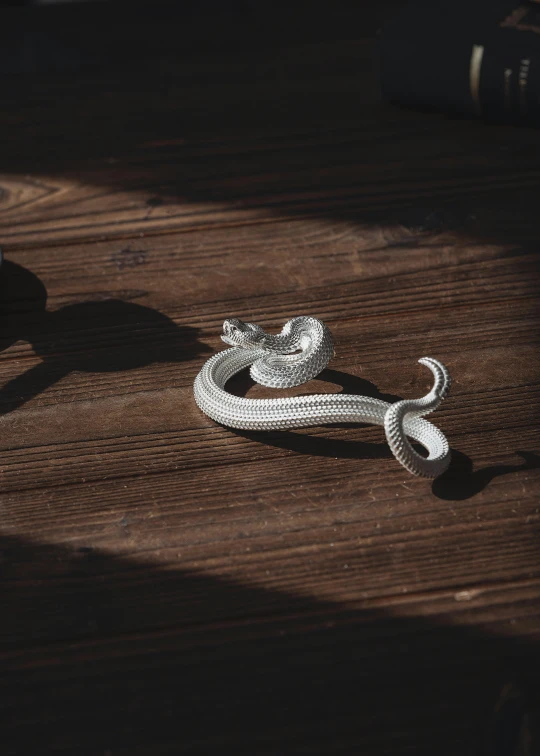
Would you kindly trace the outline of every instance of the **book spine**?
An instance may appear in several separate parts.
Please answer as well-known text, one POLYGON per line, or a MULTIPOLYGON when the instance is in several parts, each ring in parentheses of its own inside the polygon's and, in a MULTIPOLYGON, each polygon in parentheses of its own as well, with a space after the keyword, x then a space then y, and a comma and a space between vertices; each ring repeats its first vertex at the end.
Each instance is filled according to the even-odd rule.
POLYGON ((456 23, 449 23, 444 35, 429 35, 424 24, 421 34, 413 34, 413 25, 402 34, 394 26, 390 35, 381 35, 379 46, 379 67, 383 96, 392 101, 407 105, 472 114, 495 119, 539 123, 540 119, 540 5, 533 15, 529 6, 515 8, 511 13, 501 16, 495 21, 492 16, 484 31, 479 23, 469 30, 456 23))
POLYGON ((469 64, 469 90, 473 111, 478 115, 512 120, 536 122, 540 120, 540 51, 531 47, 501 46, 490 42, 483 44, 473 44, 469 64))

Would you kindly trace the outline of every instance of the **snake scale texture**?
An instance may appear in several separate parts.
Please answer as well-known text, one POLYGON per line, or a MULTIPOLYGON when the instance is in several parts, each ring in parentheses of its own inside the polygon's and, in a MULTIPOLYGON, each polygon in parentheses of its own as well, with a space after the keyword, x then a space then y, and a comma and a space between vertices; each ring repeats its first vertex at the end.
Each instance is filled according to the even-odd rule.
POLYGON ((195 402, 203 412, 218 423, 233 428, 262 431, 297 428, 327 424, 356 422, 383 425, 389 446, 398 461, 412 474, 434 479, 447 469, 450 459, 450 449, 445 436, 422 416, 434 411, 449 392, 451 380, 448 371, 438 360, 426 357, 418 361, 430 369, 435 378, 432 390, 422 398, 389 403, 375 398, 343 394, 322 394, 266 399, 253 399, 234 396, 225 390, 226 383, 233 376, 249 366, 252 378, 260 384, 275 388, 288 388, 302 384, 318 375, 326 366, 335 352, 331 333, 325 324, 313 317, 301 316, 289 320, 279 335, 270 335, 257 325, 232 318, 224 322, 222 340, 232 347, 215 355, 206 362, 195 380, 194 387, 195 402), (411 447, 410 438, 424 446, 428 453, 427 458, 419 454, 411 447))

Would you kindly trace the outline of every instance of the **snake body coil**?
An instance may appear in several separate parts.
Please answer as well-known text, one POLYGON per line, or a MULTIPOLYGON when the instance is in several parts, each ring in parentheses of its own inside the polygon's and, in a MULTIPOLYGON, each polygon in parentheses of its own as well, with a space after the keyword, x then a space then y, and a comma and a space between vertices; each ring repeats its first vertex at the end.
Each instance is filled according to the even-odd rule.
POLYGON ((393 404, 373 398, 346 394, 323 394, 267 399, 252 399, 234 396, 225 390, 226 383, 235 374, 248 367, 254 380, 266 386, 281 388, 297 386, 313 378, 325 368, 334 352, 333 340, 329 330, 321 321, 310 317, 298 317, 289 321, 278 336, 269 335, 257 325, 234 319, 224 321, 222 340, 233 347, 217 354, 206 362, 194 382, 195 401, 202 411, 217 422, 233 428, 252 430, 278 430, 345 422, 356 422, 383 425, 388 443, 397 460, 414 475, 435 478, 447 469, 450 459, 450 450, 445 436, 422 416, 436 409, 449 391, 451 381, 447 369, 434 358, 422 358, 419 362, 431 370, 435 378, 433 389, 423 398, 399 401, 393 404), (412 448, 408 436, 428 449, 428 457, 421 456, 412 448))

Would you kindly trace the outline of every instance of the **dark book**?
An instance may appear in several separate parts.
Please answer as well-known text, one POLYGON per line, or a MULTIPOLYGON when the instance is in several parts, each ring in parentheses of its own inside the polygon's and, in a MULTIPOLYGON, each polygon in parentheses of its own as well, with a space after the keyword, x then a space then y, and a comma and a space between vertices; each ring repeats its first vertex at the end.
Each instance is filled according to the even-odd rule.
POLYGON ((517 0, 457 0, 443 3, 438 0, 428 3, 407 4, 399 14, 379 32, 379 62, 382 92, 385 98, 402 104, 479 115, 496 119, 540 123, 540 0, 524 2, 517 0))

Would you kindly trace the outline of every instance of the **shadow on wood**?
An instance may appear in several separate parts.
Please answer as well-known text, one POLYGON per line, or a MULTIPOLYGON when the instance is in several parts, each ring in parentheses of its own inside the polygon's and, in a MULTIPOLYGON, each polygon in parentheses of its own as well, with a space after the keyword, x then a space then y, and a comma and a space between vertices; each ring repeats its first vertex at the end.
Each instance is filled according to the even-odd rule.
MULTIPOLYGON (((208 351, 208 347, 198 341, 198 329, 178 326, 169 318, 155 310, 135 302, 115 299, 107 299, 70 304, 52 312, 46 309, 47 291, 40 279, 27 269, 8 260, 0 268, 0 314, 7 316, 0 342, 0 350, 4 350, 19 340, 28 341, 42 362, 18 376, 0 389, 0 413, 5 414, 20 406, 72 371, 101 372, 116 372, 134 369, 158 362, 177 362, 190 359, 197 354, 208 351)), ((133 296, 144 297, 144 291, 134 292, 133 296)))
MULTIPOLYGON (((72 753, 75 742, 79 756, 94 754, 172 753, 223 754, 239 748, 245 754, 406 754, 478 754, 499 689, 508 681, 517 681, 528 695, 537 696, 540 657, 537 643, 503 637, 506 621, 490 626, 489 598, 484 608, 485 628, 469 625, 467 606, 463 603, 458 626, 444 626, 445 604, 454 604, 451 592, 439 598, 426 616, 407 618, 407 601, 397 598, 392 612, 376 609, 376 604, 352 611, 340 605, 139 561, 136 557, 116 556, 85 546, 52 546, 4 536, 0 539, 3 620, 0 625, 2 676, 2 737, 4 754, 38 753, 46 742, 48 753, 72 753)), ((510 610, 524 622, 534 608, 518 594, 510 610)), ((488 756, 511 756, 513 751, 497 751, 488 756)))
MULTIPOLYGON (((112 55, 102 68, 85 74, 48 76, 37 71, 30 78, 3 78, 7 106, 24 98, 24 109, 1 125, 0 137, 10 148, 3 159, 3 172, 20 177, 20 186, 2 182, 1 206, 8 214, 0 227, 6 243, 18 244, 28 216, 29 238, 33 244, 45 196, 53 202, 57 192, 75 191, 69 209, 59 211, 57 232, 75 239, 96 234, 135 234, 143 221, 152 232, 222 223, 210 217, 212 203, 229 205, 229 224, 235 211, 260 212, 263 218, 311 217, 393 228, 390 241, 415 246, 446 230, 475 240, 515 244, 532 239, 529 220, 536 218, 536 204, 530 176, 539 168, 540 152, 534 132, 466 122, 459 118, 403 111, 380 105, 374 51, 376 30, 400 3, 387 2, 375 5, 338 3, 335 8, 306 13, 301 3, 269 14, 265 6, 239 7, 237 14, 199 13, 187 19, 184 5, 168 4, 168 11, 113 14, 105 8, 107 23, 96 25, 99 9, 91 10, 94 21, 74 21, 79 48, 95 50, 97 34, 112 55), (133 194, 134 216, 110 225, 105 217, 115 206, 115 194, 126 191, 133 194), (15 234, 9 216, 19 206, 23 211, 15 234), (27 174, 43 176, 39 191, 25 180, 27 174), (101 189, 90 197, 79 194, 80 184, 101 189), (43 100, 56 102, 44 119, 43 100)), ((53 37, 60 24, 50 24, 53 37)), ((84 14, 84 8, 66 13, 84 14)), ((233 223, 243 225, 240 215, 233 223)))
POLYGON ((534 452, 516 451, 516 455, 522 458, 523 463, 514 465, 493 465, 473 471, 473 464, 471 458, 453 448, 451 465, 445 473, 434 481, 432 488, 432 492, 441 499, 452 501, 464 500, 472 497, 483 490, 494 479, 500 476, 527 470, 540 469, 540 456, 534 452))

